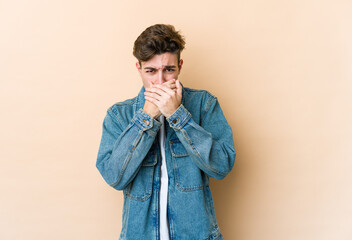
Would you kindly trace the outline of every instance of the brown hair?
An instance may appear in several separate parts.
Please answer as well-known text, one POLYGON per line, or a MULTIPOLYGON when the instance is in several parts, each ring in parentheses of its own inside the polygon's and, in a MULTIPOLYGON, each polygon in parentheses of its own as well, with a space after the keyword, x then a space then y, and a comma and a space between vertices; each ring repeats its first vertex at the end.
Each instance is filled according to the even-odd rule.
POLYGON ((166 24, 155 24, 145 29, 134 42, 133 55, 137 58, 139 62, 143 61, 147 61, 153 57, 154 55, 161 54, 168 52, 172 53, 177 54, 179 61, 180 59, 180 52, 184 49, 185 45, 185 40, 183 36, 179 32, 175 30, 174 26, 166 24))

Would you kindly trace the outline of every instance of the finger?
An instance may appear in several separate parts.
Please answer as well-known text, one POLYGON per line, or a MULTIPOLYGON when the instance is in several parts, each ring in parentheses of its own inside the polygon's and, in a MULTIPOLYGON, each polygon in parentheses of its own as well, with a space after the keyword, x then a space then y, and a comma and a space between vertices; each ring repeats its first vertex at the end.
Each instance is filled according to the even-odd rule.
POLYGON ((144 93, 145 97, 147 96, 156 100, 159 101, 161 100, 162 96, 157 93, 153 92, 145 91, 144 93))
POLYGON ((164 84, 172 84, 176 82, 176 79, 172 79, 170 80, 169 80, 163 83, 164 84))
POLYGON ((169 86, 168 85, 164 85, 154 86, 156 87, 163 90, 164 92, 168 92, 167 91, 163 89, 167 88, 173 91, 174 92, 176 92, 176 84, 174 84, 169 86))
POLYGON ((172 89, 175 88, 175 80, 173 79, 171 80, 170 80, 166 82, 162 83, 164 84, 158 84, 161 85, 166 86, 172 89))
MULTIPOLYGON (((156 87, 162 90, 167 93, 167 94, 171 96, 174 95, 175 91, 168 87, 164 85, 160 85, 156 86, 156 87)), ((176 85, 175 86, 176 88, 176 85)))
POLYGON ((153 105, 156 106, 154 103, 148 100, 145 101, 148 102, 153 105))
POLYGON ((178 96, 182 96, 182 85, 181 85, 179 80, 177 80, 176 83, 176 92, 178 96))
POLYGON ((177 79, 174 79, 167 81, 164 83, 162 83, 167 85, 168 84, 175 84, 176 80, 177 79))
POLYGON ((176 83, 163 83, 165 84, 161 84, 160 86, 164 86, 170 88, 171 89, 175 89, 176 87, 176 83))
POLYGON ((169 88, 172 89, 176 88, 176 84, 175 81, 167 81, 169 82, 165 82, 161 84, 156 84, 152 86, 155 87, 164 86, 169 88))
POLYGON ((152 97, 146 96, 145 95, 145 99, 156 105, 159 109, 161 107, 158 105, 160 105, 158 100, 152 97))
POLYGON ((155 85, 155 86, 151 88, 147 91, 145 92, 155 93, 161 96, 166 97, 169 95, 164 89, 162 89, 160 85, 155 85))

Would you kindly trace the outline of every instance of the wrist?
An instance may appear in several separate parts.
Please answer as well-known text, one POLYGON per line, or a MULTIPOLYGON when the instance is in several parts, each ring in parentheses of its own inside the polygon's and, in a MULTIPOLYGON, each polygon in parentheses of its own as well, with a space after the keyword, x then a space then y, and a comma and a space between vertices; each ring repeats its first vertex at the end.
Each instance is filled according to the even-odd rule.
POLYGON ((161 115, 161 112, 160 111, 156 105, 152 103, 147 100, 146 99, 143 109, 143 111, 153 118, 155 119, 161 115))
POLYGON ((169 122, 170 127, 171 127, 177 130, 181 129, 191 118, 191 115, 189 111, 181 104, 176 110, 175 112, 165 119, 169 122))
POLYGON ((160 112, 158 111, 154 111, 145 107, 143 109, 144 112, 150 116, 150 117, 155 119, 160 116, 160 112))

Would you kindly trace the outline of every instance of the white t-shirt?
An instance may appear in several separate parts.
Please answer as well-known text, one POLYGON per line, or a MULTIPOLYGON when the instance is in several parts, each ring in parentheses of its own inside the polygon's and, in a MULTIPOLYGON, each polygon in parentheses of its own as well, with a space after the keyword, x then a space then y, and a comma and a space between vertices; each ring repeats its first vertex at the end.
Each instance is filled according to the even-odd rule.
POLYGON ((159 118, 159 120, 162 124, 162 125, 159 131, 159 139, 161 154, 161 183, 159 196, 160 224, 160 240, 169 240, 169 228, 167 214, 167 210, 168 188, 168 176, 165 157, 165 137, 166 139, 165 132, 165 118, 162 114, 159 118))

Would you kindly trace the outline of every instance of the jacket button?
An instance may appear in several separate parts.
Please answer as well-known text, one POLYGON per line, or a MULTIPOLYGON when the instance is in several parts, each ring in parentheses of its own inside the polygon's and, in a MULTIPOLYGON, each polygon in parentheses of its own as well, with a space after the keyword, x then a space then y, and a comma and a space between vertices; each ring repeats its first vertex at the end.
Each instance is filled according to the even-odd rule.
POLYGON ((151 123, 147 120, 143 120, 146 125, 149 125, 151 123))
POLYGON ((178 117, 177 119, 173 119, 172 122, 174 124, 176 124, 178 121, 178 117))

